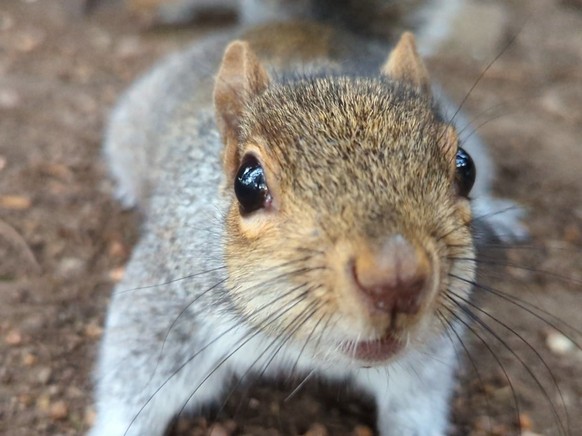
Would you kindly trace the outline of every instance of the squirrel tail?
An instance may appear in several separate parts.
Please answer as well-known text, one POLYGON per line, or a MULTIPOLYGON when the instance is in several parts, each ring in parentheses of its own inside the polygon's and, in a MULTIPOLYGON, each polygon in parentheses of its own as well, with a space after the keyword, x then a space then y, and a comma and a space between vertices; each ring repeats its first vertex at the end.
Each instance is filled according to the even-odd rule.
MULTIPOLYGON (((277 19, 313 19, 324 22, 330 22, 337 26, 365 36, 381 40, 396 41, 404 31, 414 31, 420 50, 429 54, 448 33, 450 22, 456 13, 463 0, 242 0, 239 13, 242 21, 251 24, 262 21, 277 19)), ((198 0, 184 0, 194 2, 198 0)))
POLYGON ((396 41, 404 30, 412 31, 416 34, 418 46, 422 54, 432 53, 448 33, 451 21, 463 0, 237 0, 178 0, 168 1, 154 0, 158 19, 167 24, 187 22, 199 18, 208 10, 235 12, 243 24, 255 24, 268 21, 295 19, 308 19, 331 23, 359 34, 381 40, 396 41))

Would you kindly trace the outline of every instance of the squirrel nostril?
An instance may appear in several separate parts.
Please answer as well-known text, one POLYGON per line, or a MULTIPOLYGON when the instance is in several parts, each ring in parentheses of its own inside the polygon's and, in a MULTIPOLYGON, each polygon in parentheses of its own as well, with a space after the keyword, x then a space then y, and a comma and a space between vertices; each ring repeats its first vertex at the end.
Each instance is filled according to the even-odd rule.
POLYGON ((395 313, 393 312, 412 314, 417 313, 420 307, 420 296, 426 282, 426 275, 419 275, 405 280, 399 279, 394 280, 393 276, 386 276, 386 283, 377 283, 371 286, 364 285, 360 280, 356 269, 354 271, 354 279, 357 284, 359 289, 375 308, 388 313, 395 313))
POLYGON ((368 252, 360 253, 356 258, 352 267, 353 279, 362 295, 378 310, 392 314, 397 313, 416 314, 420 308, 420 298, 428 278, 429 264, 427 257, 422 250, 416 249, 401 236, 395 236, 388 240, 379 251, 372 253, 368 252))

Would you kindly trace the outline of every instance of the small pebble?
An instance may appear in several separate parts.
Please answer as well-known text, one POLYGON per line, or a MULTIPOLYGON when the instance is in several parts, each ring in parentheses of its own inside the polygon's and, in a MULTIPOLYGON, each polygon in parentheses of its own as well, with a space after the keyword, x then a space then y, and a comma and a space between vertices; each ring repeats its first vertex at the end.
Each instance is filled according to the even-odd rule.
POLYGON ((272 415, 276 416, 280 415, 280 408, 279 404, 275 401, 272 401, 269 406, 269 410, 272 415))
POLYGON ((532 421, 528 414, 522 413, 519 416, 519 421, 520 429, 524 431, 527 431, 532 429, 532 421))
POLYGON ((2 12, 0 12, 0 31, 7 31, 12 29, 14 25, 14 20, 11 16, 6 13, 2 12))
POLYGON ((76 386, 68 386, 65 392, 67 399, 75 399, 86 398, 87 393, 85 389, 83 389, 83 390, 76 386))
POLYGON ((370 427, 363 425, 359 425, 354 428, 353 433, 354 436, 373 436, 374 433, 370 427))
POLYGON ((31 353, 27 353, 23 355, 22 360, 23 365, 30 367, 31 366, 35 365, 38 361, 38 357, 31 353))
POLYGON ((36 378, 40 384, 45 385, 48 383, 52 375, 52 369, 49 367, 41 367, 37 372, 36 378))
POLYGON ((15 90, 11 89, 0 89, 0 109, 11 109, 15 108, 19 105, 21 101, 21 97, 15 90))
POLYGON ((222 423, 215 423, 210 426, 208 433, 208 436, 229 436, 233 433, 222 423))
POLYGON ((111 270, 110 270, 108 275, 110 280, 116 283, 120 282, 123 278, 125 272, 125 268, 123 267, 118 267, 111 270))
POLYGON ((14 346, 19 345, 22 343, 22 335, 20 331, 18 330, 11 330, 6 334, 5 339, 5 343, 8 345, 14 346))
POLYGON ((32 396, 28 394, 20 394, 18 397, 18 403, 24 407, 29 407, 32 403, 32 396))
POLYGON ((63 164, 57 163, 48 163, 39 168, 40 172, 46 175, 66 183, 71 183, 74 179, 74 175, 72 170, 67 166, 63 164))
POLYGON ((329 433, 326 427, 322 424, 318 423, 313 423, 310 427, 305 434, 305 436, 327 436, 330 434, 329 433))
POLYGON ((493 428, 499 424, 495 424, 490 416, 482 415, 476 418, 473 423, 473 427, 475 435, 493 435, 493 428))
POLYGON ((126 256, 128 251, 127 249, 120 241, 114 240, 109 244, 108 251, 109 256, 117 258, 122 258, 126 256))
POLYGON ((174 426, 174 432, 181 434, 189 431, 191 427, 191 424, 189 420, 184 418, 180 418, 176 423, 174 426))
POLYGON ((249 408, 252 409, 258 409, 260 405, 260 401, 255 398, 250 398, 248 404, 249 408))
POLYGON ((143 51, 140 41, 137 37, 129 36, 121 39, 118 43, 115 54, 121 59, 125 60, 136 57, 143 51))
POLYGON ((225 429, 226 428, 232 433, 233 433, 237 430, 238 426, 237 422, 233 420, 228 420, 224 422, 225 429))
POLYGON ((95 422, 96 418, 96 414, 95 410, 93 406, 89 406, 85 409, 84 416, 84 421, 87 427, 92 427, 95 422))
POLYGON ((28 33, 23 33, 19 35, 16 40, 16 49, 23 53, 29 53, 33 51, 39 47, 43 43, 45 38, 44 34, 37 32, 30 32, 28 33))
POLYGON ((48 387, 47 391, 50 397, 53 398, 57 396, 60 396, 62 392, 62 389, 60 385, 56 384, 52 384, 48 387))
POLYGON ((162 4, 164 0, 127 0, 128 7, 130 10, 142 12, 150 12, 152 11, 161 4, 162 4))
POLYGON ((86 264, 83 260, 76 257, 66 257, 61 259, 56 269, 57 274, 62 277, 66 278, 70 278, 78 276, 82 274, 85 270, 86 264))
POLYGON ((38 397, 36 404, 37 409, 46 414, 49 410, 50 404, 50 398, 47 394, 43 394, 38 397))
POLYGON ((101 337, 103 332, 103 328, 98 324, 94 322, 91 322, 85 326, 84 331, 85 336, 92 339, 97 339, 101 337))
POLYGON ((14 195, 5 195, 0 197, 0 207, 5 209, 16 210, 24 210, 30 208, 32 203, 30 198, 24 196, 14 195))
POLYGON ((582 239, 582 231, 576 224, 572 223, 571 223, 564 227, 563 238, 566 242, 573 243, 579 243, 582 239))
POLYGON ((90 40, 94 48, 104 51, 109 50, 114 42, 110 33, 98 29, 91 31, 91 38, 90 40))
POLYGON ((563 355, 571 352, 575 348, 575 344, 568 338, 564 335, 558 332, 550 332, 546 338, 546 343, 551 352, 557 355, 563 355))
POLYGON ((62 420, 67 417, 69 412, 67 404, 62 400, 60 400, 50 405, 49 411, 49 415, 51 419, 56 420, 62 420))

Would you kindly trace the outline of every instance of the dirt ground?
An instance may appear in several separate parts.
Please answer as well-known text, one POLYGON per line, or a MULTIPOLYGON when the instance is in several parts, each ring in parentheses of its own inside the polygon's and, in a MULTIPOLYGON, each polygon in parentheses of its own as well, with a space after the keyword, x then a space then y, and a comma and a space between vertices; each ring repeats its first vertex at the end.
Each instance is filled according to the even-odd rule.
MULTIPOLYGON (((79 0, 1 0, 0 15, 0 435, 64 435, 84 433, 93 419, 90 375, 111 289, 121 275, 137 233, 135 214, 122 211, 110 195, 111 187, 100 159, 100 143, 105 117, 121 91, 156 59, 217 26, 204 24, 177 29, 153 27, 145 16, 110 5, 83 16, 79 0)), ((462 99, 489 60, 517 33, 517 38, 487 72, 464 106, 470 114, 479 115, 480 134, 490 143, 500 170, 496 188, 501 195, 516 199, 528 209, 529 243, 511 248, 494 247, 485 259, 484 282, 521 299, 519 304, 483 291, 477 300, 484 312, 479 315, 493 333, 476 326, 476 335, 468 334, 458 354, 464 363, 453 407, 454 435, 502 435, 518 433, 560 435, 560 422, 571 435, 582 435, 582 351, 567 339, 582 343, 582 3, 575 0, 481 1, 487 9, 475 9, 440 55, 429 62, 431 72, 458 102, 462 99), (488 316, 485 311, 507 325, 511 331, 488 316)), ((303 434, 314 435, 373 435, 375 413, 369 401, 347 387, 312 384, 287 401, 293 387, 259 383, 237 393, 225 407, 210 411, 207 418, 179 419, 172 434, 253 435, 303 434)))

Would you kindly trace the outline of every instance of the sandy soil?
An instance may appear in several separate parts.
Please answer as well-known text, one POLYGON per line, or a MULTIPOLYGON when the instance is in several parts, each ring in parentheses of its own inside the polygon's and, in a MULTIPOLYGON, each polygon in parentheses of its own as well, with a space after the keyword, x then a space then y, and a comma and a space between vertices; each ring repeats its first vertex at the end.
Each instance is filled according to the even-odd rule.
MULTIPOLYGON (((0 435, 80 434, 86 430, 93 419, 90 374, 112 285, 119 279, 136 235, 136 216, 122 210, 110 197, 111 188, 100 158, 101 133, 106 115, 121 91, 160 56, 179 47, 218 24, 176 29, 153 28, 144 18, 110 5, 83 17, 79 0, 2 0, 0 10, 0 435)), ((461 101, 487 62, 517 33, 517 38, 472 91, 465 107, 470 114, 479 115, 480 132, 491 145, 499 167, 498 192, 527 206, 531 242, 515 248, 494 247, 485 259, 484 282, 525 302, 516 304, 485 291, 477 297, 481 309, 513 329, 509 331, 482 312, 479 316, 501 340, 479 326, 465 341, 470 359, 459 346, 459 358, 465 361, 453 406, 455 434, 502 435, 518 433, 518 419, 523 430, 546 435, 560 434, 558 423, 567 424, 564 408, 569 411, 570 435, 582 434, 582 354, 552 324, 578 343, 582 342, 582 24, 582 4, 577 0, 519 0, 487 3, 487 19, 474 12, 445 51, 430 62, 430 69, 455 99, 461 101)), ((292 434, 374 434, 374 409, 362 394, 344 387, 312 384, 287 401, 293 387, 261 384, 243 389, 205 418, 180 419, 173 434, 242 434, 265 435, 292 434)))

